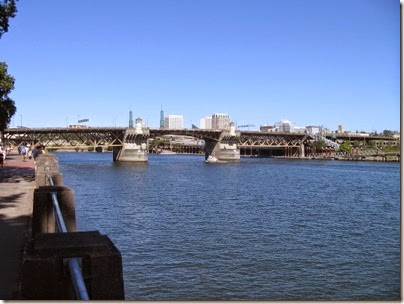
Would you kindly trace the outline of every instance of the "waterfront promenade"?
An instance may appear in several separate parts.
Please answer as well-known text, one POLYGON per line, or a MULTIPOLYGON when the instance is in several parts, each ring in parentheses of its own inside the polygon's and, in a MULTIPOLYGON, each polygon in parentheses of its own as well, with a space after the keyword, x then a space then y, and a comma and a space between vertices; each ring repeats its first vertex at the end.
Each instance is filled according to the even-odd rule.
POLYGON ((32 214, 32 210, 33 192, 35 188, 35 168, 33 160, 22 161, 21 156, 16 153, 10 153, 6 158, 4 167, 0 169, 0 267, 0 299, 6 300, 19 298, 17 292, 22 252, 25 239, 29 232, 29 225, 32 214))

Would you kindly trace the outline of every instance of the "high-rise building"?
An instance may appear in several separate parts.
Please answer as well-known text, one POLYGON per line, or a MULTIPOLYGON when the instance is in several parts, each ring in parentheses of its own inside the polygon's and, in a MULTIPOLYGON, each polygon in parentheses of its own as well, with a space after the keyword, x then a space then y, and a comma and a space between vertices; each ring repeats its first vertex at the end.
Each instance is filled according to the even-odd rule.
POLYGON ((165 117, 164 124, 164 128, 167 129, 183 129, 183 123, 184 119, 182 115, 169 115, 165 117))
POLYGON ((345 131, 344 125, 338 125, 338 133, 343 134, 345 131))
POLYGON ((207 116, 200 118, 200 128, 203 129, 212 129, 212 116, 210 115, 211 116, 207 116))
POLYGON ((230 127, 230 118, 228 114, 216 113, 215 112, 212 116, 212 129, 217 130, 228 130, 230 127))
POLYGON ((133 128, 133 114, 131 110, 130 109, 129 116, 129 128, 133 128))
POLYGON ((165 121, 164 118, 164 112, 162 108, 162 107, 161 105, 160 118, 160 128, 164 128, 165 121))

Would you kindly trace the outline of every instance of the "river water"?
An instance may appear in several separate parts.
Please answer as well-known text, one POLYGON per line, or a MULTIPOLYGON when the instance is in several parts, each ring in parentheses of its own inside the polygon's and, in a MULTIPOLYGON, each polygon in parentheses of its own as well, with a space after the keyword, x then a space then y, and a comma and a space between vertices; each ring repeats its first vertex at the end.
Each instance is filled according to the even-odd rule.
POLYGON ((126 300, 400 300, 400 163, 357 162, 244 158, 239 163, 205 164, 201 155, 150 155, 148 164, 113 162, 111 153, 61 153, 56 153, 65 184, 73 189, 75 193, 78 231, 97 230, 109 236, 122 253, 126 300))

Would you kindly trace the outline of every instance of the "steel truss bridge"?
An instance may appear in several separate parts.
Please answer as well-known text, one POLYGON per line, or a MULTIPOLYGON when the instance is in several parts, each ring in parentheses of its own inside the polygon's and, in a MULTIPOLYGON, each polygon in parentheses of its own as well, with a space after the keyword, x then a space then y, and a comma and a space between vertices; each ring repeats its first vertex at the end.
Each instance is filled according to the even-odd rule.
MULTIPOLYGON (((84 150, 90 147, 96 148, 98 147, 107 148, 122 147, 125 142, 130 142, 135 135, 125 136, 127 128, 117 127, 89 127, 85 128, 14 128, 6 129, 3 135, 3 141, 18 146, 23 143, 29 143, 32 145, 43 144, 49 149, 69 149, 84 150)), ((144 129, 147 130, 142 136, 144 140, 163 136, 176 135, 182 135, 202 139, 206 142, 216 142, 236 144, 238 148, 246 154, 253 154, 253 151, 265 150, 278 150, 280 155, 289 156, 300 156, 302 149, 307 149, 309 143, 314 141, 314 137, 309 136, 308 134, 292 133, 266 133, 255 131, 244 131, 236 130, 236 135, 231 135, 221 130, 195 129, 179 129, 175 130, 161 129, 144 129)), ((347 140, 360 140, 368 142, 372 140, 389 142, 398 141, 398 139, 381 136, 367 136, 367 137, 347 135, 339 135, 331 137, 331 135, 326 135, 327 139, 332 139, 340 143, 347 140)), ((306 150, 304 154, 309 154, 306 150)))
MULTIPOLYGON (((130 137, 125 138, 125 132, 128 128, 108 128, 102 127, 98 128, 93 127, 89 128, 14 128, 6 129, 3 135, 5 143, 11 143, 17 146, 23 143, 29 143, 33 145, 39 144, 43 144, 49 149, 85 149, 89 147, 118 147, 123 145, 125 140, 130 140, 130 137)), ((171 135, 180 135, 189 136, 207 141, 220 141, 226 143, 235 143, 240 148, 299 148, 309 140, 311 139, 307 134, 287 133, 265 133, 253 131, 236 131, 236 136, 223 135, 221 130, 195 129, 180 129, 176 130, 160 129, 150 129, 144 137, 154 138, 171 135)))

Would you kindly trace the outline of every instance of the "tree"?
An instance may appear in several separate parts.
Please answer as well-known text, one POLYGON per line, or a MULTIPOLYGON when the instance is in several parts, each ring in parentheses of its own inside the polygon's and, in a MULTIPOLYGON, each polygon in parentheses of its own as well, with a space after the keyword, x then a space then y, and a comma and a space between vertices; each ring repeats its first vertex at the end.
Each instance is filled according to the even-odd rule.
POLYGON ((350 142, 348 141, 346 141, 340 145, 340 152, 350 152, 352 148, 352 146, 350 142))
POLYGON ((0 3, 0 38, 1 38, 3 34, 7 32, 9 27, 9 18, 14 18, 17 12, 16 1, 17 0, 2 0, 0 3))
POLYGON ((326 147, 326 144, 324 140, 320 140, 315 142, 315 147, 317 151, 321 151, 322 149, 326 147))
POLYGON ((384 130, 383 133, 384 136, 391 136, 395 133, 393 131, 389 130, 384 130))
MULTIPOLYGON (((7 64, 4 62, 0 62, 0 131, 3 135, 5 130, 10 122, 11 118, 15 113, 16 109, 14 101, 8 96, 14 88, 14 84, 15 80, 12 76, 8 74, 7 69, 7 64)), ((9 27, 9 19, 15 17, 17 10, 16 4, 16 0, 0 0, 0 39, 3 34, 7 32, 9 27)))
POLYGON ((4 62, 0 62, 0 130, 2 134, 10 122, 11 118, 16 112, 16 108, 13 100, 8 96, 14 88, 14 83, 15 81, 13 77, 7 73, 7 64, 4 62))

